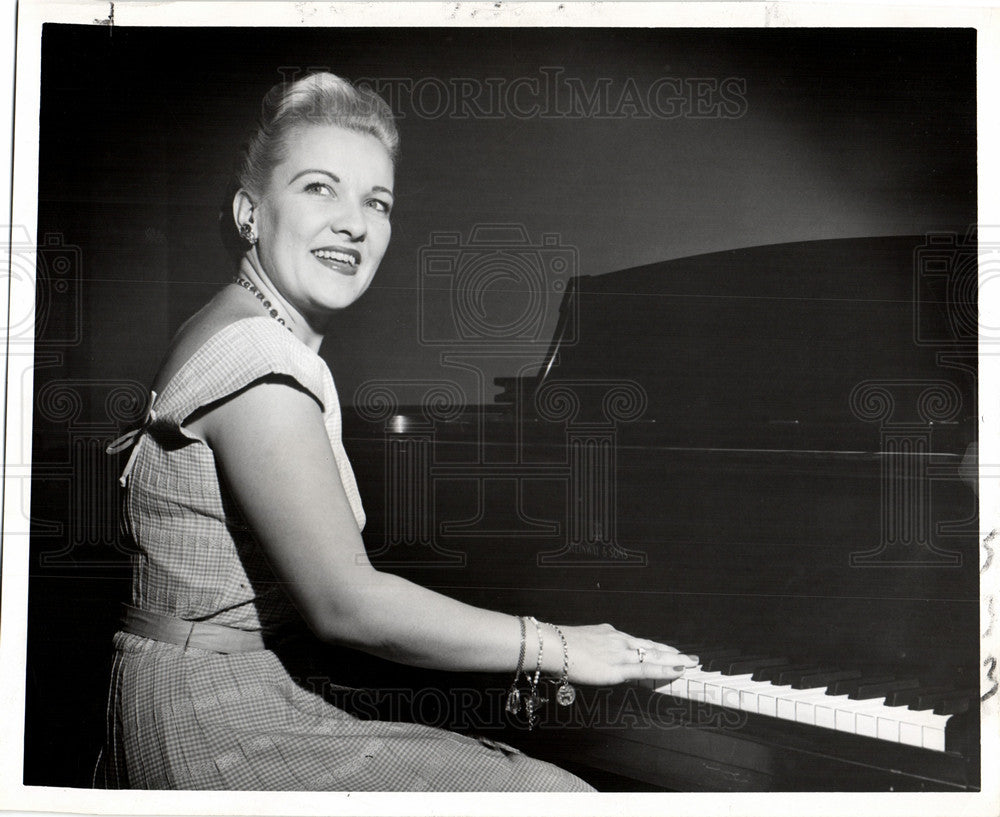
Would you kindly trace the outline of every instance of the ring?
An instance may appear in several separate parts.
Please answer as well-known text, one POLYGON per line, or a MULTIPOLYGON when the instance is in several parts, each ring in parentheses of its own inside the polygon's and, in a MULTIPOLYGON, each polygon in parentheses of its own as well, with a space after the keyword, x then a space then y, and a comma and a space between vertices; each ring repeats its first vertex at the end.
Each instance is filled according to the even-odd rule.
POLYGON ((639 663, 642 664, 644 661, 647 652, 644 648, 636 648, 639 663))

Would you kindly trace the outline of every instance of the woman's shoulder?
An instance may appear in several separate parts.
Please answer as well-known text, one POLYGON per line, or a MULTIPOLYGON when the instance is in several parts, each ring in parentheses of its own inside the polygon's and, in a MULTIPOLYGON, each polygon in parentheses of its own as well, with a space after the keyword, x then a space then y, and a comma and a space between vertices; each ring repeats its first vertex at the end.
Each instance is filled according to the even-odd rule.
POLYGON ((208 304, 184 323, 173 339, 154 380, 153 390, 160 396, 158 404, 171 403, 183 412, 226 396, 270 375, 279 375, 292 379, 314 396, 322 407, 325 403, 324 372, 326 367, 321 358, 292 336, 287 329, 266 315, 248 315, 243 311, 217 299, 208 304))
POLYGON ((219 308, 214 299, 185 321, 172 338, 154 379, 153 390, 161 395, 179 372, 210 339, 245 316, 235 314, 232 309, 219 308))

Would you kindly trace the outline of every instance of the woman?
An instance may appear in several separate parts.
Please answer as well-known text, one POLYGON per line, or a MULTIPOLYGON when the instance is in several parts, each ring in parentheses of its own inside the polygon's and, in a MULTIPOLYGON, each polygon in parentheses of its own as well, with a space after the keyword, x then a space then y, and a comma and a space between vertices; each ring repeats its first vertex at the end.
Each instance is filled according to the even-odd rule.
POLYGON ((418 667, 523 674, 528 684, 513 684, 509 708, 532 716, 540 674, 556 677, 562 702, 572 699, 572 684, 612 684, 635 678, 673 678, 696 661, 669 647, 633 637, 606 626, 561 627, 471 607, 374 568, 364 556, 362 504, 340 437, 339 403, 330 372, 316 352, 337 313, 358 299, 370 285, 389 241, 398 135, 385 102, 330 74, 316 74, 267 94, 259 127, 241 159, 232 213, 245 248, 236 278, 181 327, 154 381, 147 422, 111 448, 132 451, 121 479, 126 489, 125 517, 136 543, 132 600, 116 638, 106 741, 98 781, 110 787, 210 789, 485 790, 588 790, 584 782, 548 764, 526 758, 508 747, 414 724, 358 720, 295 682, 284 634, 303 620, 318 638, 418 667))

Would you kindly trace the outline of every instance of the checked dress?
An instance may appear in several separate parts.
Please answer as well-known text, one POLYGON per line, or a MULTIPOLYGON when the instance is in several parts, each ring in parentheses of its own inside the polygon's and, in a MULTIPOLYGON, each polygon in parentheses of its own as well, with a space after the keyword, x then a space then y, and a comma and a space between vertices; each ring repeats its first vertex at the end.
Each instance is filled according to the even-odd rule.
MULTIPOLYGON (((114 655, 108 701, 106 742, 95 776, 95 785, 111 788, 219 790, 488 791, 589 791, 585 782, 552 765, 534 760, 503 744, 417 724, 358 719, 297 682, 273 649, 227 654, 156 640, 120 630, 113 636, 114 655)), ((158 396, 154 395, 145 424, 130 437, 131 455, 121 480, 126 484, 124 514, 134 542, 131 604, 144 610, 189 621, 209 622, 251 632, 269 632, 300 620, 227 492, 211 450, 184 429, 192 414, 264 378, 276 376, 293 380, 320 403, 330 442, 358 526, 364 525, 364 511, 341 438, 340 408, 332 376, 323 360, 272 319, 262 316, 238 320, 216 333, 193 354, 158 396)))

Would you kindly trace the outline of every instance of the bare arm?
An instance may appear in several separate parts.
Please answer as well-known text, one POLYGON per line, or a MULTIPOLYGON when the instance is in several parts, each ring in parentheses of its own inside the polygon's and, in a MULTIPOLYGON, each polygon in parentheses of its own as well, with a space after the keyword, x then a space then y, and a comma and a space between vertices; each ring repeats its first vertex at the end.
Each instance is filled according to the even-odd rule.
MULTIPOLYGON (((467 605, 396 576, 376 570, 368 560, 327 437, 319 406, 311 396, 285 382, 261 382, 207 412, 189 426, 212 447, 234 494, 256 536, 309 626, 323 640, 352 646, 402 663, 439 669, 475 671, 513 671, 521 644, 518 618, 467 605)), ((582 683, 607 684, 638 677, 672 678, 679 674, 673 667, 693 667, 696 662, 667 646, 628 636, 605 624, 591 627, 563 627, 569 647, 571 679, 582 683), (635 651, 640 645, 649 651, 642 665, 635 661, 635 651)), ((557 674, 562 666, 562 651, 557 636, 550 630, 545 634, 544 671, 557 674)), ((527 663, 533 667, 537 641, 534 632, 528 632, 527 663)))

